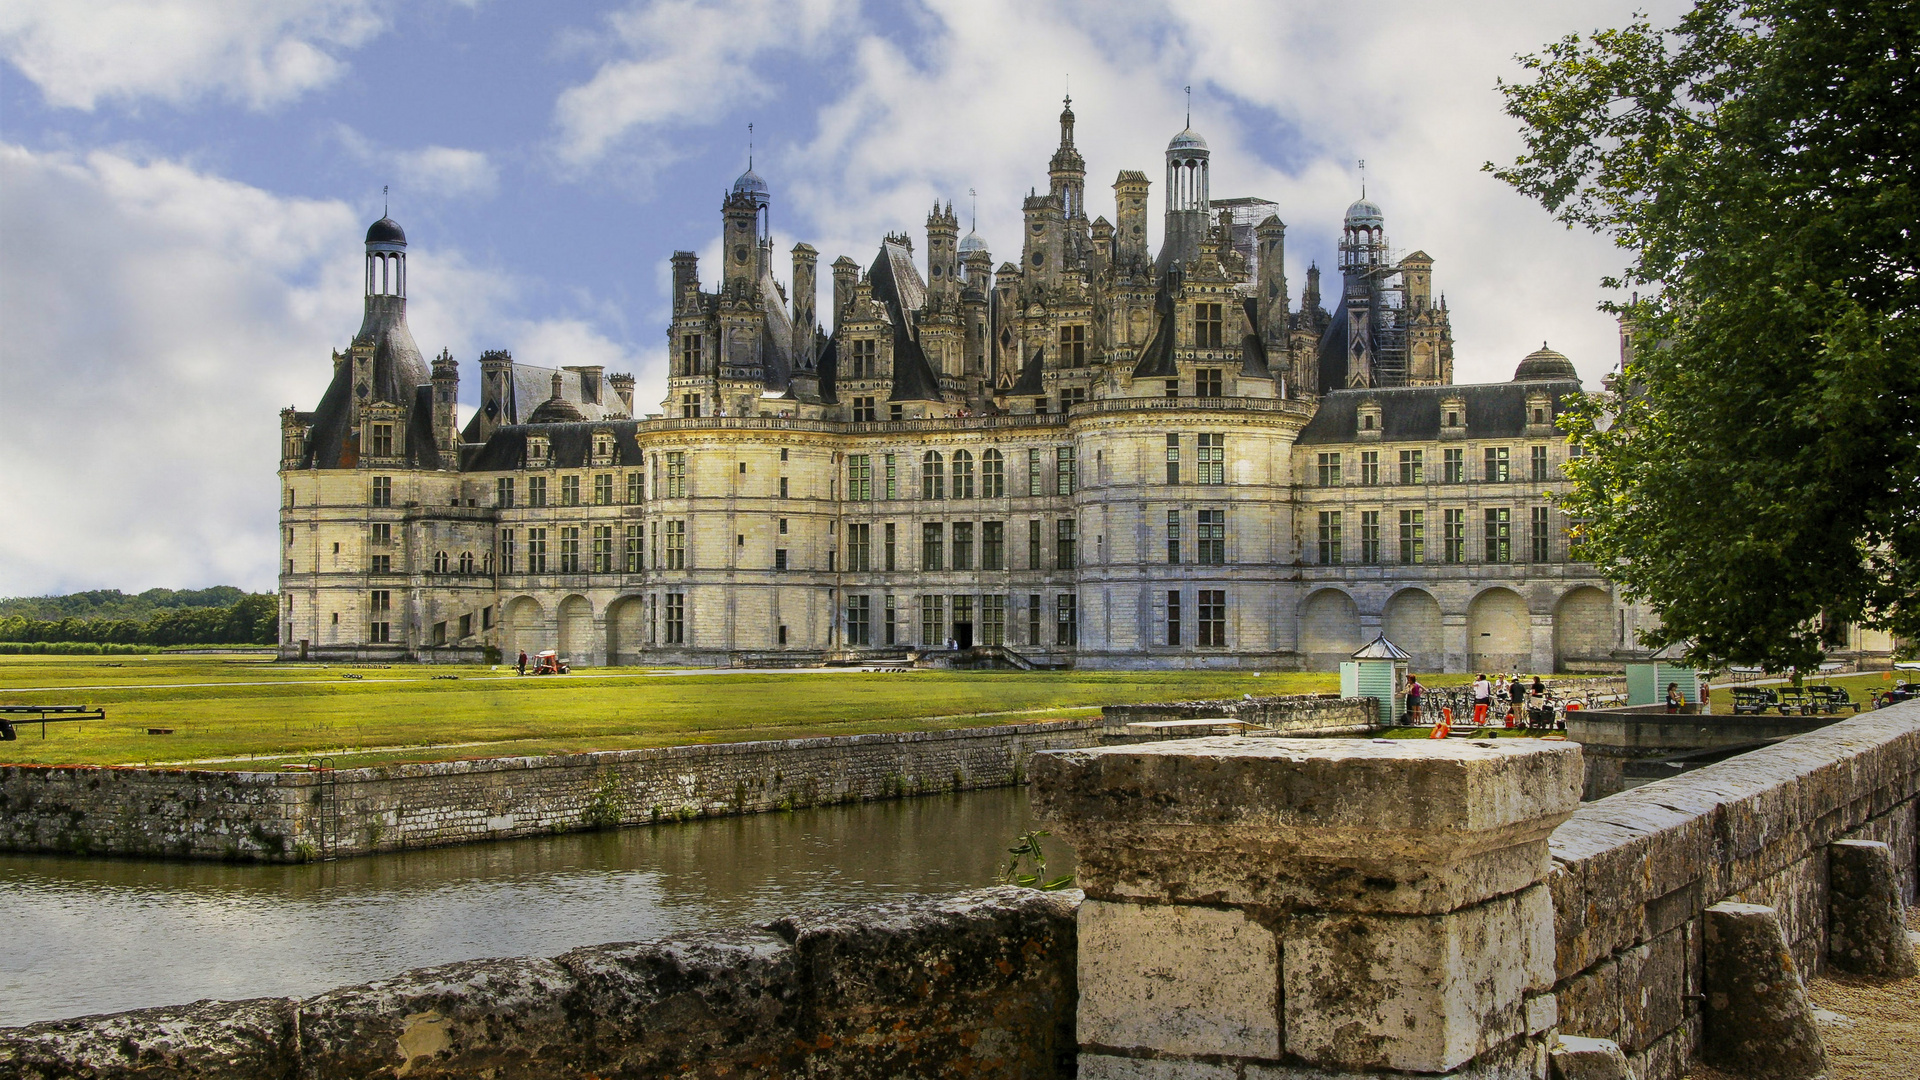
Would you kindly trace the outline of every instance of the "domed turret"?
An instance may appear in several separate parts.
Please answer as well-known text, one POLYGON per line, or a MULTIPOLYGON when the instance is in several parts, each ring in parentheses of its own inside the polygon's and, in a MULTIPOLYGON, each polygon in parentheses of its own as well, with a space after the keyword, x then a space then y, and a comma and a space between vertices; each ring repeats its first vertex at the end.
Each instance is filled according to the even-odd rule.
POLYGON ((404 232, 400 225, 389 217, 384 216, 371 225, 366 233, 365 242, 370 245, 379 244, 390 244, 404 247, 407 242, 404 232))
POLYGON ((531 424, 542 424, 576 422, 584 420, 585 416, 575 404, 564 399, 563 394, 564 376, 556 372, 552 378, 552 397, 535 408, 529 416, 527 422, 531 424))
POLYGON ((769 200, 769 188, 763 178, 753 170, 750 164, 748 169, 739 176, 733 183, 731 190, 734 195, 748 195, 763 205, 769 200))
POLYGON ((1368 199, 1363 197, 1350 205, 1346 212, 1345 223, 1350 227, 1358 226, 1375 227, 1384 226, 1384 216, 1382 210, 1368 199))
POLYGON ((1208 151, 1208 145, 1204 138, 1189 127, 1183 130, 1171 139, 1167 148, 1169 152, 1184 151, 1208 151))
POLYGON ((964 256, 976 251, 983 252, 988 250, 988 243, 976 233, 978 231, 970 231, 967 236, 960 241, 957 249, 960 255, 964 256))
POLYGON ((1544 341, 1541 348, 1529 354, 1520 362, 1513 377, 1514 381, 1565 380, 1578 380, 1578 374, 1572 361, 1564 355, 1547 347, 1544 341))

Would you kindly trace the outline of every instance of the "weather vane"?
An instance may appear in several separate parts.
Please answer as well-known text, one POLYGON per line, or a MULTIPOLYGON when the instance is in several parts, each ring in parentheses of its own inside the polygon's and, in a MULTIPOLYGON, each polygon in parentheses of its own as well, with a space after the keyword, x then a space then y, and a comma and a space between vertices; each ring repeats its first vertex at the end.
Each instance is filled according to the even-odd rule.
POLYGON ((1365 159, 1358 159, 1357 164, 1360 176, 1362 188, 1361 195, 1364 200, 1366 196, 1365 159))
POLYGON ((383 185, 383 217, 389 216, 388 209, 388 195, 389 189, 388 185, 383 185))
POLYGON ((753 141, 754 125, 751 121, 748 126, 749 128, 749 171, 751 171, 753 164, 753 141))
POLYGON ((1186 120, 1186 128, 1191 129, 1191 100, 1192 88, 1190 85, 1185 87, 1185 91, 1187 99, 1186 120))
POLYGON ((977 190, 970 188, 969 195, 972 202, 972 223, 970 227, 971 231, 977 232, 977 190))

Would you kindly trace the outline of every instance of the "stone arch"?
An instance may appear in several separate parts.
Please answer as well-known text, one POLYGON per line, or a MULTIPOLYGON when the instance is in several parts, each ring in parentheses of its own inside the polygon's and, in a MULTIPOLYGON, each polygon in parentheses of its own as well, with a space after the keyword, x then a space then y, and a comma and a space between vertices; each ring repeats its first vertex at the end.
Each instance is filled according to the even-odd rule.
POLYGON ((519 651, 526 651, 530 656, 544 648, 547 640, 546 613, 539 601, 531 597, 523 596, 509 601, 503 608, 502 617, 503 640, 502 655, 507 662, 516 662, 519 651))
POLYGON ((1382 632, 1388 639, 1411 655, 1410 670, 1436 672, 1444 670, 1445 656, 1442 616, 1438 602, 1430 593, 1418 588, 1407 588, 1395 593, 1389 600, 1382 611, 1382 632))
POLYGON ((640 596, 625 596, 617 599, 608 606, 606 613, 606 653, 608 665, 613 666, 641 663, 644 637, 644 598, 640 596))
POLYGON ((1309 595, 1299 609, 1299 651, 1304 654, 1310 670, 1337 670, 1339 663, 1349 658, 1362 644, 1358 607, 1350 596, 1340 589, 1324 588, 1309 595))
POLYGON ((1526 602, 1519 594, 1508 588, 1494 587, 1484 591, 1474 598, 1468 610, 1468 638, 1469 666, 1477 673, 1500 673, 1523 672, 1531 667, 1531 620, 1526 602))
POLYGON ((1580 586, 1569 591, 1557 601, 1554 613, 1554 650, 1556 670, 1573 671, 1613 667, 1612 654, 1615 637, 1615 619, 1612 598, 1603 590, 1593 586, 1580 586))
POLYGON ((590 602, 576 593, 562 600, 558 610, 558 653, 572 665, 590 665, 593 661, 592 650, 593 636, 593 615, 590 602))

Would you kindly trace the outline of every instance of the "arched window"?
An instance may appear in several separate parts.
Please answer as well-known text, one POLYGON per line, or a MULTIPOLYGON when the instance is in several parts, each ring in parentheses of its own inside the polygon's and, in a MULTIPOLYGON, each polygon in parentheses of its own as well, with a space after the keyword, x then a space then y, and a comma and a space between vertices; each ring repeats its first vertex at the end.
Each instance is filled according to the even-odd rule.
POLYGON ((1005 494, 1004 461, 1000 451, 991 448, 984 451, 981 457, 981 494, 983 498, 1002 498, 1005 494))
POLYGON ((952 466, 952 496, 956 499, 971 499, 974 495, 974 460, 971 452, 960 450, 953 455, 952 466))
POLYGON ((440 574, 448 573, 450 568, 449 557, 446 552, 442 551, 435 554, 433 560, 433 572, 440 574))
POLYGON ((934 451, 927 451, 923 456, 922 468, 923 498, 930 500, 943 499, 945 495, 944 488, 944 467, 942 455, 934 451))
POLYGON ((473 553, 469 551, 462 553, 459 560, 459 572, 464 575, 469 575, 474 573, 475 565, 473 553))

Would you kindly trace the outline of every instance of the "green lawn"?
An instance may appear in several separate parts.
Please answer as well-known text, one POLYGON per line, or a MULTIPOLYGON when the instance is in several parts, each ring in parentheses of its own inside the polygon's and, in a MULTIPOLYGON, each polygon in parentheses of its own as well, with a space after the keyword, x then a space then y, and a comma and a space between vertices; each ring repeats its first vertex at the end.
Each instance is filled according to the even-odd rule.
POLYGON ((344 765, 580 751, 988 725, 1093 715, 1104 704, 1334 691, 1337 674, 1255 674, 1250 672, 850 673, 811 671, 771 674, 648 674, 649 669, 591 669, 560 677, 524 677, 477 667, 307 665, 215 656, 92 657, 0 656, 0 704, 81 704, 105 707, 107 720, 49 725, 45 741, 37 724, 21 724, 18 741, 0 744, 0 762, 115 764, 198 762, 209 768, 270 768, 325 752, 344 765), (172 727, 172 735, 147 735, 148 727, 172 727))

